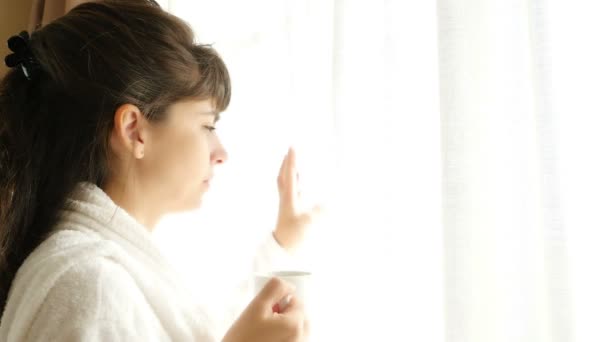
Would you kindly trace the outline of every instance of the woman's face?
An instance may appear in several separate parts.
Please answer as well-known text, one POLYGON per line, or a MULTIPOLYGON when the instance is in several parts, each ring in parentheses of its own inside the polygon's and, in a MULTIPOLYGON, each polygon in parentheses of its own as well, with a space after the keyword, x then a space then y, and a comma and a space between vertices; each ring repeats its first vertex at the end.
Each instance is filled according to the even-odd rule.
POLYGON ((166 119, 161 122, 149 125, 149 139, 147 139, 145 157, 141 159, 138 175, 146 186, 153 187, 145 192, 155 197, 156 203, 161 202, 163 211, 171 212, 195 209, 200 206, 202 197, 210 185, 213 175, 215 166, 226 161, 227 155, 214 130, 217 119, 217 114, 213 105, 213 101, 188 100, 175 103, 169 107, 166 119))

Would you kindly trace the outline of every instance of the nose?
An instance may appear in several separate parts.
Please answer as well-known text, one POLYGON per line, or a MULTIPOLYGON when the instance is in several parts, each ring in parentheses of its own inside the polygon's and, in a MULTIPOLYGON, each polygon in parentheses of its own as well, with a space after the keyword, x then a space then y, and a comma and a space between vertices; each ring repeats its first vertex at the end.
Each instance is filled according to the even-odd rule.
POLYGON ((215 149, 211 155, 211 158, 212 164, 216 165, 225 163, 227 160, 228 156, 226 151, 222 144, 218 144, 217 148, 215 149))

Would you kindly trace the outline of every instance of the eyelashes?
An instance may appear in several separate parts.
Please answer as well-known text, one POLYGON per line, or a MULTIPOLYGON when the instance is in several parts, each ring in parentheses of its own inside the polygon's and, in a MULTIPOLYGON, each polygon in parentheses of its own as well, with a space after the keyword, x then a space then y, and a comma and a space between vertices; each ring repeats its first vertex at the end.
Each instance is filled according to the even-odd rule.
POLYGON ((206 125, 202 127, 205 127, 203 128, 209 131, 209 132, 213 132, 217 129, 215 128, 217 127, 206 125))

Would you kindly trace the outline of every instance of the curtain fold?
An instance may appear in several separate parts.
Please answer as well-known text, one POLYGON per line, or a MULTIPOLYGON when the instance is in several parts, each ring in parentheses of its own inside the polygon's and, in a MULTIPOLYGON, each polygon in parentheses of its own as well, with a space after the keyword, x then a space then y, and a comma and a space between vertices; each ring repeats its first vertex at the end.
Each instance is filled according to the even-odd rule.
POLYGON ((555 130, 550 83, 551 60, 547 44, 545 16, 548 3, 542 1, 438 0, 444 193, 443 219, 446 239, 447 341, 570 341, 572 337, 569 276, 566 257, 567 253, 561 207, 561 194, 557 164, 560 155, 555 143, 555 130))

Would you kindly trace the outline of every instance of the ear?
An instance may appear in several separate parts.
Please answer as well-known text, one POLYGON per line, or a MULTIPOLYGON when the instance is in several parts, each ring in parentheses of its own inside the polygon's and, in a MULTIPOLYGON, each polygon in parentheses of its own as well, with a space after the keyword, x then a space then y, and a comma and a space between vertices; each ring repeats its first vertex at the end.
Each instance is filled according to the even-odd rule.
POLYGON ((130 104, 122 104, 116 111, 114 115, 114 127, 111 136, 111 144, 116 153, 120 155, 132 156, 137 159, 143 158, 146 139, 146 133, 147 121, 137 106, 130 104))

